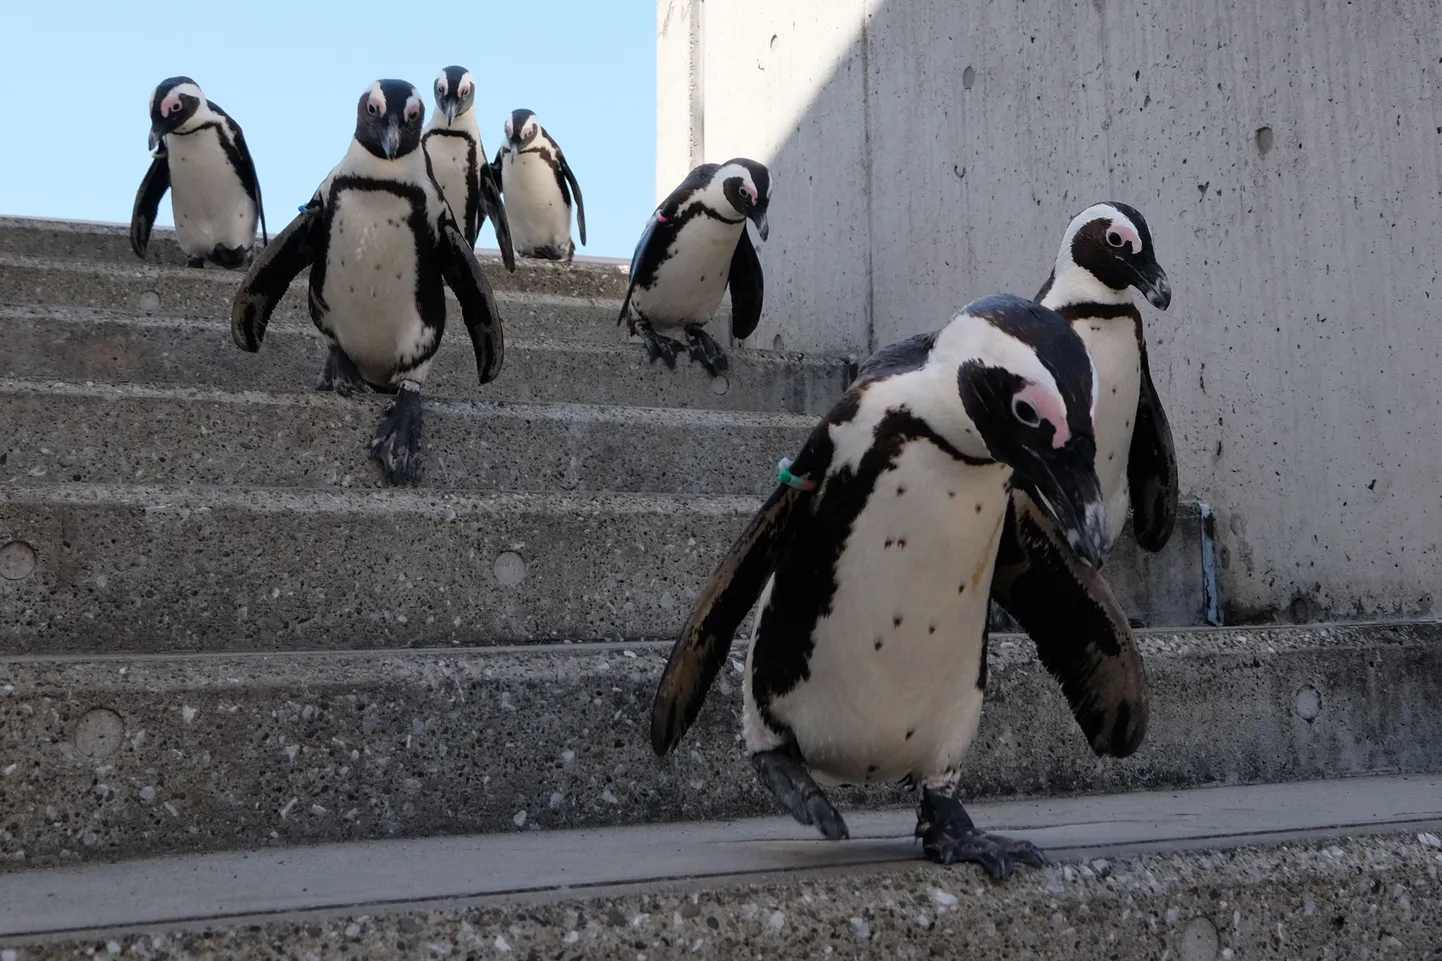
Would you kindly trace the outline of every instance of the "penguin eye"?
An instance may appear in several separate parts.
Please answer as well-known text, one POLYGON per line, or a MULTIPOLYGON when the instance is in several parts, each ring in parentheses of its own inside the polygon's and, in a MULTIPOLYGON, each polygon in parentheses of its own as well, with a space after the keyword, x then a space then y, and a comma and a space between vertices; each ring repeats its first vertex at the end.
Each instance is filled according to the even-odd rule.
POLYGON ((372 116, 378 116, 379 110, 376 104, 372 101, 367 103, 367 112, 372 116))
POLYGON ((1012 403, 1012 410, 1015 417, 1026 426, 1035 428, 1040 426, 1040 417, 1032 404, 1019 397, 1014 397, 1012 403))
POLYGON ((1117 231, 1110 231, 1107 235, 1107 241, 1110 246, 1117 248, 1122 247, 1124 242, 1122 237, 1117 231))

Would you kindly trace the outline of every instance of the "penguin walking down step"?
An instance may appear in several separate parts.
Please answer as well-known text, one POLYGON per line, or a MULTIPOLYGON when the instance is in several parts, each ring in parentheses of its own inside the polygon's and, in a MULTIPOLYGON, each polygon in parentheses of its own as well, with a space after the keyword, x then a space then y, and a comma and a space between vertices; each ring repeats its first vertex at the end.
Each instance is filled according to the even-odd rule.
MULTIPOLYGON (((1097 372, 1096 468, 1108 510, 1107 552, 1118 541, 1131 506, 1133 536, 1142 550, 1158 552, 1167 544, 1176 520, 1178 491, 1177 468, 1170 428, 1150 373, 1143 323, 1132 291, 1140 291, 1152 305, 1165 311, 1172 300, 1169 280, 1157 261, 1150 229, 1139 211, 1123 203, 1096 203, 1073 218, 1064 233, 1052 272, 1035 299, 1059 313, 1085 342, 1097 372)), ((1142 624, 1123 615, 1101 573, 1082 567, 1043 509, 1023 491, 1013 493, 993 583, 993 599, 1036 643, 1040 660, 1055 676, 1069 675, 1100 650, 1121 646, 1134 651, 1131 629, 1142 624)), ((1092 742, 1097 753, 1123 756, 1136 746, 1092 742)), ((1066 692, 1080 722, 1088 708, 1084 693, 1066 692)))
POLYGON ((273 310, 299 272, 309 265, 309 303, 312 320, 330 342, 329 354, 317 388, 346 395, 371 389, 396 395, 369 444, 390 484, 415 480, 420 473, 421 389, 443 334, 446 312, 443 282, 455 292, 471 341, 481 385, 497 377, 503 362, 503 331, 492 291, 464 235, 429 173, 421 146, 424 105, 417 88, 401 80, 379 80, 359 97, 355 134, 348 151, 297 218, 255 259, 232 303, 232 334, 239 348, 258 352, 273 310))
POLYGON ((674 370, 677 351, 687 348, 662 332, 683 331, 692 357, 714 376, 728 369, 727 355, 704 328, 719 306, 726 288, 730 287, 732 304, 731 333, 738 340, 748 337, 759 323, 764 298, 764 280, 761 265, 745 225, 748 219, 754 222, 763 243, 767 238, 771 179, 766 166, 743 157, 723 163, 697 166, 652 213, 632 257, 629 286, 617 322, 627 321, 629 333, 641 335, 651 362, 661 358, 674 370))
POLYGON ((493 163, 494 176, 503 191, 517 256, 572 263, 575 247, 571 234, 571 214, 574 200, 577 227, 582 246, 587 242, 584 207, 578 182, 560 147, 541 125, 531 109, 515 109, 505 125, 506 140, 499 149, 493 163))
POLYGON ((431 172, 466 240, 474 247, 485 220, 490 217, 504 264, 509 271, 515 270, 514 254, 507 217, 493 169, 487 160, 474 109, 475 83, 471 73, 463 67, 453 65, 443 69, 434 82, 436 112, 422 137, 422 144, 431 172))
POLYGON ((171 193, 177 240, 191 267, 202 267, 207 261, 231 270, 243 266, 254 247, 256 228, 260 224, 263 243, 268 243, 259 184, 255 167, 239 125, 218 105, 208 100, 193 79, 181 76, 162 81, 152 94, 150 104, 151 128, 149 143, 153 161, 138 189, 132 212, 129 243, 138 257, 145 257, 160 203, 168 189, 171 193))
MULTIPOLYGON (((822 791, 821 783, 873 784, 903 779, 920 790, 917 835, 929 860, 976 862, 997 879, 1010 875, 1016 862, 1041 865, 1045 857, 1029 843, 984 833, 975 826, 959 798, 960 767, 976 732, 987 678, 986 615, 996 549, 1012 488, 1030 491, 1085 561, 1100 557, 1106 536, 1105 510, 1095 470, 1092 419, 1094 372, 1082 341, 1055 312, 1020 298, 1002 294, 972 302, 942 330, 909 338, 876 353, 805 443, 794 463, 783 461, 779 485, 706 584, 664 671, 652 709, 652 746, 663 756, 683 738, 729 653, 734 632, 760 595, 744 676, 744 740, 759 779, 795 818, 833 840, 848 837, 846 823, 822 791)), ((1144 692, 1127 684, 1129 664, 1118 662, 1108 675, 1071 678, 1089 689, 1099 717, 1125 737, 1146 719, 1144 692)))

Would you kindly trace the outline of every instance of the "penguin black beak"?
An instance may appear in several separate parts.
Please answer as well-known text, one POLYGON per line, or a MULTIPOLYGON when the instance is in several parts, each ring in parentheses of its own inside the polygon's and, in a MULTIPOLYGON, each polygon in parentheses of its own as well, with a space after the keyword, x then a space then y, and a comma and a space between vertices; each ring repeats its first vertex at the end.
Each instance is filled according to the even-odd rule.
POLYGON ((446 118, 448 125, 453 124, 458 107, 458 100, 447 96, 439 105, 446 118))
POLYGON ((158 126, 152 126, 151 130, 149 134, 148 143, 149 150, 152 155, 156 154, 165 131, 161 130, 158 126))
POLYGON ((753 208, 748 215, 755 225, 758 231, 760 238, 764 242, 768 239, 769 233, 769 224, 766 209, 753 208))
POLYGON ((1105 558, 1108 548, 1106 510, 1094 464, 1095 444, 1072 441, 1062 449, 1044 454, 1028 469, 1016 471, 1019 485, 1051 516, 1074 552, 1087 566, 1098 567, 1105 558))
POLYGON ((1172 293, 1168 278, 1160 266, 1154 262, 1134 266, 1135 285, 1153 306, 1161 310, 1166 310, 1170 303, 1172 293))
POLYGON ((399 121, 391 121, 386 127, 382 140, 382 149, 388 159, 394 159, 398 153, 401 137, 399 121))

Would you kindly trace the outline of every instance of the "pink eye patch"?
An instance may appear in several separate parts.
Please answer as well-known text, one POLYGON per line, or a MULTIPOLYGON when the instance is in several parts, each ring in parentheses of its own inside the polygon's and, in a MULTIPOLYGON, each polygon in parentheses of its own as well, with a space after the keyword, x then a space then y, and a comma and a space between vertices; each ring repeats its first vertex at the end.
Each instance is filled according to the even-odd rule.
POLYGON ((1065 445, 1071 438, 1065 410, 1056 394, 1037 384, 1030 384, 1016 395, 1017 399, 1031 405, 1043 422, 1049 422, 1054 428, 1052 443, 1054 448, 1059 448, 1065 445))
POLYGON ((1121 222, 1113 222, 1109 232, 1117 234, 1122 238, 1124 245, 1128 247, 1133 255, 1141 252, 1143 245, 1138 233, 1131 225, 1121 222))

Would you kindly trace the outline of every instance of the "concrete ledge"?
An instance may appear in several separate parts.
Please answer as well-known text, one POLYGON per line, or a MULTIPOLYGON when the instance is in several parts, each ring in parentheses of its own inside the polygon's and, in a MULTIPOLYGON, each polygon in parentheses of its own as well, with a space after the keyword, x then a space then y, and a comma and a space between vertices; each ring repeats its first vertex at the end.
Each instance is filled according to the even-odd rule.
MULTIPOLYGON (((846 361, 767 351, 732 349, 730 371, 714 379, 687 358, 680 358, 674 371, 648 361, 640 344, 603 345, 564 341, 508 339, 503 371, 495 382, 478 388, 470 345, 463 328, 454 325, 445 336, 427 384, 436 394, 457 393, 520 403, 568 403, 824 413, 849 384, 850 370, 846 361)), ((0 377, 49 381, 158 384, 235 389, 307 391, 314 383, 325 360, 325 344, 316 330, 290 326, 270 331, 259 354, 247 354, 234 346, 228 324, 63 309, 0 307, 0 377)))
POLYGON ((837 844, 806 838, 797 824, 776 821, 319 847, 298 851, 187 858, 0 876, 0 898, 12 911, 0 924, 0 936, 19 946, 14 961, 69 957, 89 949, 129 956, 183 958, 337 957, 353 952, 365 958, 476 957, 715 956, 819 957, 864 952, 902 957, 1175 958, 1185 961, 1267 956, 1435 958, 1442 931, 1442 853, 1426 830, 1442 824, 1441 781, 1387 779, 975 807, 978 824, 1041 843, 1060 863, 1042 870, 1023 868, 1004 884, 986 882, 976 868, 918 865, 907 812, 856 819, 854 840, 837 844))
MULTIPOLYGON (((474 651, 229 656, 0 659, 0 850, 12 852, 12 867, 64 861, 390 837, 568 828, 739 817, 776 812, 738 749, 740 689, 735 666, 720 678, 697 725, 674 756, 657 760, 646 738, 650 704, 669 644, 545 646, 474 651)), ((1034 660, 1028 640, 1014 636, 993 637, 987 707, 964 773, 966 797, 1050 796, 1442 770, 1442 626, 1377 625, 1341 628, 1145 633, 1142 640, 1154 706, 1148 737, 1138 754, 1123 761, 1093 757, 1054 683, 1034 660)), ((845 810, 909 802, 910 794, 897 786, 834 792, 845 810)))
MULTIPOLYGON (((150 266, 185 267, 185 258, 177 248, 173 229, 160 228, 153 231, 147 261, 139 260, 129 247, 129 225, 0 216, 0 255, 63 259, 114 264, 125 267, 150 266)), ((503 268, 498 251, 481 249, 476 252, 494 288, 579 297, 623 299, 629 279, 629 264, 607 258, 584 258, 570 266, 519 258, 514 275, 503 268)), ((243 271, 226 271, 209 268, 192 272, 234 277, 236 284, 243 271)))
MULTIPOLYGON (((0 418, 7 427, 0 439, 0 485, 56 481, 274 487, 384 487, 379 469, 367 456, 367 444, 387 400, 381 397, 343 399, 332 395, 101 385, 83 387, 25 381, 0 381, 0 418)), ((431 399, 426 402, 425 488, 528 491, 596 491, 767 495, 776 486, 776 461, 800 449, 816 420, 808 415, 567 405, 516 405, 454 399, 431 399)))

